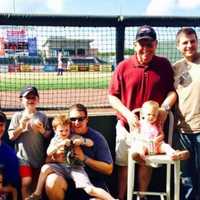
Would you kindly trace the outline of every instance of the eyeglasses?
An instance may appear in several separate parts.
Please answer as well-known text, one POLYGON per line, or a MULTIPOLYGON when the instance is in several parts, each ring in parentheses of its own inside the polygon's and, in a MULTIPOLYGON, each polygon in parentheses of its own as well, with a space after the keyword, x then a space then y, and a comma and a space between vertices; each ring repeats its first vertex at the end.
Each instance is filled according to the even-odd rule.
POLYGON ((85 117, 73 117, 69 119, 73 122, 77 121, 80 122, 81 122, 85 120, 87 118, 85 117))

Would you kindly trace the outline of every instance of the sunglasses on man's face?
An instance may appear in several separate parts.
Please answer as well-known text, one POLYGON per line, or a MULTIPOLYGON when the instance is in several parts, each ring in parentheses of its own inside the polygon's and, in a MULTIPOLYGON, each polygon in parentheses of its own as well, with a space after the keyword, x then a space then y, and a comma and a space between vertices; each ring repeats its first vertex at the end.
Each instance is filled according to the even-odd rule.
POLYGON ((80 122, 84 121, 86 118, 87 117, 72 117, 69 119, 73 122, 77 121, 80 122))

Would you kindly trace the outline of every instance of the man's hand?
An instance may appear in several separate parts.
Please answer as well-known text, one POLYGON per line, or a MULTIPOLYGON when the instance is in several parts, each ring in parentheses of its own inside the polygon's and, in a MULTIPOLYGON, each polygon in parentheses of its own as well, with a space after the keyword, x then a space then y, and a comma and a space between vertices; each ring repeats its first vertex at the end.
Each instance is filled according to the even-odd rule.
POLYGON ((134 112, 130 112, 130 113, 127 119, 130 129, 131 130, 135 128, 139 127, 139 121, 138 117, 134 112))
POLYGON ((94 144, 94 143, 91 139, 82 137, 81 138, 77 138, 73 139, 73 144, 77 146, 83 145, 88 147, 92 147, 94 144))
POLYGON ((83 144, 84 144, 84 138, 82 136, 81 138, 77 138, 73 139, 73 143, 74 145, 79 146, 83 144))
POLYGON ((83 151, 82 150, 79 146, 76 146, 74 149, 75 157, 80 160, 83 161, 85 156, 84 155, 83 151))

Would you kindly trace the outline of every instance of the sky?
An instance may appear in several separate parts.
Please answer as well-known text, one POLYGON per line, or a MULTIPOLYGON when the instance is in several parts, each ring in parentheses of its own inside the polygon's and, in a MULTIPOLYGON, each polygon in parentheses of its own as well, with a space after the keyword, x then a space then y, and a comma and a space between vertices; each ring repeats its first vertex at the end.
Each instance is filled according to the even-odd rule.
POLYGON ((42 0, 0 0, 0 13, 8 13, 31 14, 43 14, 66 15, 93 15, 97 16, 101 15, 107 16, 111 15, 134 16, 199 16, 200 11, 200 0, 42 0))

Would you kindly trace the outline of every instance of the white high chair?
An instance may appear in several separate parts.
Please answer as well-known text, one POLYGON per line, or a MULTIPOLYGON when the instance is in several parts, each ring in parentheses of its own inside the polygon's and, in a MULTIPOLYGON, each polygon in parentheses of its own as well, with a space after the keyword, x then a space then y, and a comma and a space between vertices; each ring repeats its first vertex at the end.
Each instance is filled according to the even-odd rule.
MULTIPOLYGON (((175 167, 174 168, 174 199, 172 200, 180 200, 180 160, 172 161, 168 155, 150 155, 146 157, 146 163, 151 166, 159 164, 166 164, 166 191, 164 192, 146 192, 134 191, 135 183, 135 169, 136 161, 132 159, 131 153, 131 149, 129 149, 128 152, 128 170, 127 191, 127 200, 132 200, 134 194, 135 195, 137 196, 137 200, 140 199, 139 196, 141 194, 147 195, 160 196, 160 200, 164 200, 166 196, 166 200, 170 200, 171 193, 170 188, 171 190, 171 166, 175 167)), ((172 112, 169 112, 169 116, 168 137, 168 142, 171 146, 172 144, 173 127, 174 123, 174 117, 172 112)))

